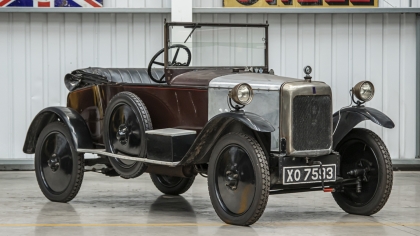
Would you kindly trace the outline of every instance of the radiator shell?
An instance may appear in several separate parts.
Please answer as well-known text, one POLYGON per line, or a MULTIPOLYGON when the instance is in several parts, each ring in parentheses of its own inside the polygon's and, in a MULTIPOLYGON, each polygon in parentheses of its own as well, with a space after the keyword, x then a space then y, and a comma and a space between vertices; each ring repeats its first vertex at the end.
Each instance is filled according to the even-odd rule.
POLYGON ((311 157, 330 154, 332 149, 332 99, 331 88, 323 82, 309 82, 304 81, 300 82, 291 82, 283 84, 280 92, 281 96, 280 109, 280 139, 286 141, 285 150, 287 156, 307 157, 311 157), (295 103, 299 103, 297 106, 295 103))

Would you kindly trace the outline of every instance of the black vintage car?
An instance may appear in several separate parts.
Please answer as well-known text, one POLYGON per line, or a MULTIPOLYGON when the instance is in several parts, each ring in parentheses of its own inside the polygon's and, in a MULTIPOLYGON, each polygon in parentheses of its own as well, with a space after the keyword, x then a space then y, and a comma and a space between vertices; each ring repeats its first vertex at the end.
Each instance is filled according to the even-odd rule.
POLYGON ((304 68, 304 79, 276 76, 268 65, 268 24, 171 23, 165 23, 164 46, 150 61, 148 68, 90 68, 75 70, 64 78, 69 91, 67 107, 47 107, 35 117, 29 129, 23 149, 26 154, 35 153, 36 176, 41 190, 48 199, 57 202, 68 202, 76 196, 82 183, 85 166, 101 163, 108 167, 102 170, 103 174, 134 178, 148 172, 156 187, 165 194, 182 194, 190 188, 198 174, 207 178, 210 198, 216 212, 222 220, 230 224, 249 225, 257 221, 264 212, 269 195, 310 191, 330 192, 340 207, 350 214, 373 215, 384 206, 391 192, 393 177, 390 155, 383 141, 372 131, 354 127, 362 121, 369 120, 388 129, 395 125, 385 114, 364 104, 374 97, 374 85, 368 81, 361 81, 351 88, 349 95, 354 104, 332 113, 332 89, 325 83, 312 80, 310 66, 304 68), (206 57, 206 50, 216 51, 221 55, 228 52, 235 57, 220 62, 206 57), (98 154, 98 158, 84 160, 84 153, 98 154), (223 35, 235 35, 239 40, 231 41, 223 35), (238 32, 252 33, 252 38, 245 40, 247 33, 240 36, 238 32), (207 32, 212 32, 219 37, 206 37, 207 32))

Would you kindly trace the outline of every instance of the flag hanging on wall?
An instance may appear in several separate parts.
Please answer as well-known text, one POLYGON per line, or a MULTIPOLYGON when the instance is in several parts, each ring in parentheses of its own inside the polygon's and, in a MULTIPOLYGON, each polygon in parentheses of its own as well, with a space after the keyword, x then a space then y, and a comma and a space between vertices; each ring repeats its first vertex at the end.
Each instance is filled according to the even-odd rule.
POLYGON ((0 0, 0 7, 84 7, 88 8, 97 7, 102 7, 103 5, 103 0, 0 0))

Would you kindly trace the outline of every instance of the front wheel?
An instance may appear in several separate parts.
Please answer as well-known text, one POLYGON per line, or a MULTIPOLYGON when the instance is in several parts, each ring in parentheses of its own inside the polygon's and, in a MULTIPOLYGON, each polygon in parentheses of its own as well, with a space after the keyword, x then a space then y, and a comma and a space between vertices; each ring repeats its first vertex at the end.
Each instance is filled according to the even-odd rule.
POLYGON ((208 174, 208 186, 210 198, 213 206, 219 217, 226 223, 231 224, 247 226, 253 224, 260 218, 264 211, 268 200, 270 184, 270 178, 268 165, 266 157, 259 143, 253 138, 247 135, 238 133, 229 133, 222 137, 216 144, 212 152, 209 163, 208 174))
POLYGON ((333 197, 340 207, 346 212, 351 214, 366 215, 371 215, 376 213, 381 210, 387 201, 391 192, 393 180, 393 173, 390 155, 385 145, 378 135, 367 129, 355 128, 346 135, 338 145, 336 150, 341 154, 341 174, 344 179, 353 178, 357 178, 361 180, 361 185, 349 185, 345 186, 339 191, 333 193, 333 197))

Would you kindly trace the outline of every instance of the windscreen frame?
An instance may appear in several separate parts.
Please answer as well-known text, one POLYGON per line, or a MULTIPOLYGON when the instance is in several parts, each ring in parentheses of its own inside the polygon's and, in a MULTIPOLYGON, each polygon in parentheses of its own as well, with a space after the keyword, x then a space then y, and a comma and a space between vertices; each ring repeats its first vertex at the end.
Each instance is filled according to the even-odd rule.
MULTIPOLYGON (((168 66, 168 57, 169 59, 168 50, 170 41, 170 35, 169 31, 171 26, 182 26, 187 27, 192 29, 195 27, 229 27, 234 28, 232 27, 260 28, 264 28, 264 43, 265 47, 264 52, 264 65, 262 68, 264 73, 268 73, 268 55, 269 49, 268 44, 269 46, 268 39, 268 29, 269 25, 267 21, 265 24, 233 23, 204 23, 182 22, 165 22, 164 33, 164 68, 166 73, 168 68, 173 69, 187 69, 184 67, 168 66)), ((240 68, 244 66, 219 66, 205 67, 199 66, 201 67, 187 67, 193 69, 213 69, 224 68, 222 69, 231 68, 240 68)))

